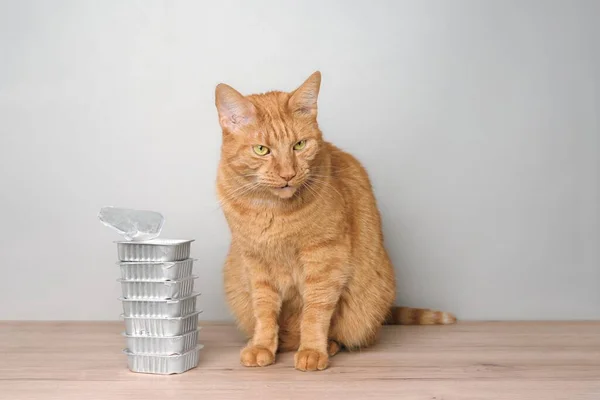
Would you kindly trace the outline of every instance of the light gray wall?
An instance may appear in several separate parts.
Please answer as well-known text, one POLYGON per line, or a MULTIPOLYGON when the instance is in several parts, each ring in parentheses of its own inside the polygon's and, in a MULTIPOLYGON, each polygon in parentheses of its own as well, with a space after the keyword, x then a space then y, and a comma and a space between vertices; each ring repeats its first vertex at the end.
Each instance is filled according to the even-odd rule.
POLYGON ((113 205, 158 210, 167 216, 164 236, 196 239, 193 250, 205 319, 229 319, 221 287, 221 266, 229 241, 228 229, 215 201, 214 181, 221 140, 213 100, 214 86, 223 80, 245 93, 274 89, 291 90, 317 68, 324 73, 319 118, 326 137, 359 157, 370 172, 383 215, 387 242, 399 276, 398 300, 405 305, 436 307, 456 312, 462 319, 600 319, 599 113, 600 109, 600 1, 322 1, 17 1, 0 1, 0 118, 1 242, 0 319, 116 319, 120 313, 114 234, 95 219, 100 206, 113 205))

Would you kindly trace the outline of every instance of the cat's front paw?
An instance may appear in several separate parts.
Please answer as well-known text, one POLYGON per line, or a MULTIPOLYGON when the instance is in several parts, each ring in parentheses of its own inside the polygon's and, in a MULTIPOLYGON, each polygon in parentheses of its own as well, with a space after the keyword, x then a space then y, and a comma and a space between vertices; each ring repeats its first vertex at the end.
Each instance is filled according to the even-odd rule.
POLYGON ((249 367, 255 367, 259 366, 262 367, 270 365, 274 363, 275 358, 273 353, 269 350, 263 347, 259 346, 248 345, 241 352, 240 360, 242 365, 249 367))
POLYGON ((298 351, 295 355, 295 368, 301 371, 310 371, 323 370, 328 367, 328 362, 329 358, 327 354, 320 352, 316 350, 308 349, 304 349, 298 351))

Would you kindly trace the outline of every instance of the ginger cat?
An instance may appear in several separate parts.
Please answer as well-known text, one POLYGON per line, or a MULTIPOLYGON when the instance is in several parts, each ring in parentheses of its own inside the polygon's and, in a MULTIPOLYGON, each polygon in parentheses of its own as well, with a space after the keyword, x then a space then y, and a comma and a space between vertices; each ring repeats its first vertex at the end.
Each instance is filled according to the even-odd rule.
POLYGON ((379 212, 367 173, 355 158, 323 140, 317 121, 317 102, 322 75, 316 71, 297 89, 291 93, 273 92, 245 97, 229 86, 221 84, 216 87, 216 104, 223 133, 223 141, 217 183, 217 192, 232 234, 231 246, 224 268, 226 297, 240 328, 251 338, 241 353, 241 363, 246 366, 267 366, 274 362, 277 351, 296 350, 295 367, 303 371, 323 370, 328 367, 329 359, 343 347, 354 349, 373 344, 383 323, 444 324, 456 321, 451 314, 424 309, 392 308, 396 289, 393 269, 384 246, 379 212))

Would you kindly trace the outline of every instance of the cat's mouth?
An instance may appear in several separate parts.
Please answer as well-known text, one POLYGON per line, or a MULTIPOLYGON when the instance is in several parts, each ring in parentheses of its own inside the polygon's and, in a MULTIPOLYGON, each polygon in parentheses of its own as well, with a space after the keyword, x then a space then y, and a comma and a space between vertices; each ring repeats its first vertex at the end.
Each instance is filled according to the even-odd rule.
POLYGON ((288 184, 285 185, 277 188, 273 188, 272 190, 275 195, 283 199, 287 199, 293 196, 296 191, 296 187, 292 186, 288 184))

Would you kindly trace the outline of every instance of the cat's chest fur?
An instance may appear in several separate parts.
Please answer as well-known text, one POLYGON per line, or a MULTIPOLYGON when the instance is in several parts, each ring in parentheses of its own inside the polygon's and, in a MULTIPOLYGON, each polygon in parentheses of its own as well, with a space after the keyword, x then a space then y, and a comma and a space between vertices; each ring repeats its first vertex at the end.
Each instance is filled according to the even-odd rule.
POLYGON ((296 283, 303 274, 303 267, 300 261, 300 253, 305 249, 338 237, 343 231, 342 227, 344 219, 342 213, 328 204, 314 202, 305 207, 286 211, 279 209, 240 207, 227 206, 223 209, 232 233, 235 251, 252 256, 263 261, 264 265, 273 268, 270 275, 291 279, 290 283, 296 283))
POLYGON ((294 257, 304 238, 310 230, 310 221, 304 220, 296 215, 283 215, 275 212, 263 210, 259 211, 249 211, 243 214, 233 213, 226 215, 236 242, 242 246, 245 251, 256 252, 266 258, 289 259, 294 257))

